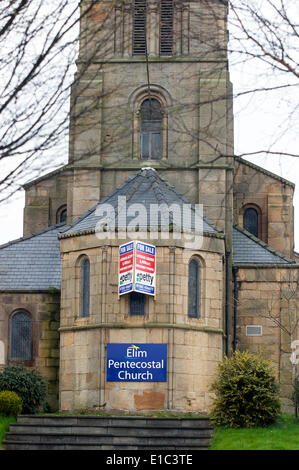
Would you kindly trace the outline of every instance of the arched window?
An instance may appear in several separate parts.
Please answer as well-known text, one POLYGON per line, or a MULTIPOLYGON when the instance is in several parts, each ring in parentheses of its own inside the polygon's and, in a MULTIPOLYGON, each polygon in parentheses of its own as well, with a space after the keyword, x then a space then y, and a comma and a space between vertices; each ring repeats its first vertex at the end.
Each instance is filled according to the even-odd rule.
POLYGON ((167 160, 168 156, 168 118, 173 105, 173 101, 171 95, 164 88, 157 85, 151 85, 150 89, 145 84, 134 91, 129 98, 129 105, 132 112, 133 119, 132 124, 133 137, 132 142, 132 156, 134 160, 167 160))
POLYGON ((243 226, 245 230, 246 230, 255 236, 258 237, 258 214, 257 210, 251 207, 249 207, 244 211, 243 218, 243 226))
POLYGON ((200 318, 200 310, 201 304, 200 306, 201 278, 201 266, 198 260, 192 258, 189 264, 188 277, 188 317, 193 318, 200 318))
POLYGON ((133 55, 146 55, 147 50, 146 49, 146 0, 135 0, 134 5, 133 29, 133 55))
POLYGON ((84 257, 80 265, 80 317, 88 317, 90 314, 90 262, 88 258, 84 257))
POLYGON ((57 210, 56 217, 56 223, 66 223, 67 217, 67 207, 68 206, 64 205, 57 210))
POLYGON ((141 140, 140 145, 140 157, 144 160, 160 160, 162 157, 162 119, 163 117, 160 102, 153 98, 144 99, 140 109, 141 122, 140 137, 141 140))
POLYGON ((145 295, 141 293, 135 292, 131 292, 130 295, 130 316, 144 316, 145 314, 145 295))
POLYGON ((62 210, 60 216, 60 223, 66 223, 67 217, 67 210, 66 208, 62 210))
POLYGON ((23 361, 32 359, 32 321, 31 316, 28 312, 24 311, 18 311, 13 314, 10 320, 10 360, 21 360, 23 361))
POLYGON ((160 17, 160 55, 172 55, 173 51, 173 0, 161 0, 160 17))

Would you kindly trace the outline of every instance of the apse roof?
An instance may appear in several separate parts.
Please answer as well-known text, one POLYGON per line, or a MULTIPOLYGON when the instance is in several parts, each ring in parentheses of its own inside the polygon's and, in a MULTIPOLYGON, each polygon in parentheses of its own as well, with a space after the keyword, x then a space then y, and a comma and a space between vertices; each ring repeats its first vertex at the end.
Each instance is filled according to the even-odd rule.
MULTIPOLYGON (((104 208, 109 206, 112 212, 115 216, 114 222, 116 229, 130 226, 136 219, 136 210, 138 214, 138 219, 139 227, 146 228, 157 226, 160 228, 170 224, 177 227, 195 229, 195 214, 196 208, 172 185, 155 170, 151 168, 143 168, 132 176, 123 184, 112 192, 87 212, 70 225, 59 238, 64 238, 82 235, 88 233, 93 233, 101 222, 107 221, 106 212, 104 215, 104 208), (150 216, 153 206, 162 207, 163 205, 168 208, 175 205, 179 210, 179 221, 170 211, 169 219, 158 217, 154 223, 150 216), (190 223, 188 227, 188 219, 184 215, 184 207, 190 207, 190 223), (124 210, 124 200, 126 203, 126 213, 124 210)), ((214 235, 224 233, 205 217, 202 217, 202 228, 204 233, 214 235)))

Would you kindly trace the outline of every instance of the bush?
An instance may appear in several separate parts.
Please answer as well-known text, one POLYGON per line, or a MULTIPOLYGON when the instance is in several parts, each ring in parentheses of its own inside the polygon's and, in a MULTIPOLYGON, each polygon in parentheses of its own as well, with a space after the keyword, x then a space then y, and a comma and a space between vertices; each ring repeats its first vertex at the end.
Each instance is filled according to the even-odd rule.
POLYGON ((7 391, 1 391, 0 394, 0 414, 4 415, 5 416, 16 416, 21 413, 22 409, 22 402, 19 396, 14 392, 9 391, 5 390, 7 391))
POLYGON ((280 411, 280 402, 278 396, 278 384, 275 377, 275 373, 268 362, 259 355, 255 355, 246 351, 244 352, 236 351, 231 358, 225 358, 218 368, 219 376, 213 384, 212 389, 216 395, 210 421, 217 425, 224 425, 232 427, 249 427, 269 425, 275 421, 280 411))
POLYGON ((47 398, 47 384, 44 378, 35 370, 28 370, 21 366, 5 366, 2 373, 0 373, 0 391, 7 390, 17 393, 21 399, 22 405, 22 412, 25 414, 33 414, 39 411, 44 404, 47 398))

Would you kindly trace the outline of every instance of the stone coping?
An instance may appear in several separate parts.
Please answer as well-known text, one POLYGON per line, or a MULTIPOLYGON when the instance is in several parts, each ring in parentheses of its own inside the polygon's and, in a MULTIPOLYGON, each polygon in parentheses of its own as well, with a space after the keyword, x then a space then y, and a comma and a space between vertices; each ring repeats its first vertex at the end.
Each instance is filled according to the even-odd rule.
POLYGON ((294 188, 295 188, 295 184, 292 182, 260 166, 242 158, 238 156, 235 156, 235 161, 237 162, 248 166, 255 170, 268 176, 294 188))
MULTIPOLYGON (((59 240, 63 239, 72 238, 79 236, 92 235, 96 233, 96 229, 87 229, 85 230, 79 230, 74 232, 68 233, 61 233, 57 236, 59 240)), ((225 239, 225 235, 221 233, 217 233, 205 232, 205 231, 202 233, 204 237, 207 237, 221 239, 225 239)), ((121 226, 119 230, 116 226, 115 231, 115 233, 118 233, 118 231, 123 232, 124 228, 122 227, 121 226)), ((179 245, 177 244, 178 247, 182 247, 185 248, 183 244, 179 245)), ((150 233, 150 230, 146 228, 146 231, 150 233)), ((161 230, 158 230, 159 233, 162 233, 161 230)), ((172 230, 169 230, 169 233, 172 233, 172 230)), ((165 246, 163 243, 161 246, 165 246)), ((167 243, 169 243, 168 240, 167 243)))
MULTIPOLYGON (((249 269, 257 268, 274 269, 299 269, 299 264, 287 264, 279 263, 275 264, 275 263, 270 264, 256 263, 255 264, 251 263, 233 263, 233 267, 235 267, 244 269, 248 268, 249 269)), ((279 281, 274 281, 277 282, 279 281)))
POLYGON ((97 418, 101 419, 102 418, 115 418, 120 420, 125 421, 129 418, 136 419, 141 421, 145 419, 153 421, 158 421, 179 420, 184 421, 192 419, 193 420, 210 420, 210 416, 207 414, 202 414, 199 412, 181 412, 170 410, 159 410, 155 411, 143 412, 136 414, 136 411, 132 412, 120 411, 115 410, 110 412, 104 412, 100 414, 95 413, 93 414, 78 414, 70 412, 59 412, 59 414, 55 413, 30 415, 22 414, 17 417, 24 418, 29 418, 35 420, 42 418, 46 418, 47 419, 52 417, 55 419, 73 418, 82 419, 87 419, 91 420, 97 418), (153 416, 161 413, 167 415, 168 412, 170 416, 153 416))
MULTIPOLYGON (((220 57, 209 57, 201 58, 193 56, 162 56, 158 56, 148 57, 148 59, 144 56, 116 57, 118 58, 113 57, 109 58, 105 57, 101 57, 101 55, 93 57, 92 64, 102 64, 117 63, 121 64, 130 63, 146 63, 147 61, 150 63, 214 63, 224 63, 228 62, 227 54, 220 57)), ((81 57, 77 62, 79 66, 91 62, 81 57)))
POLYGON ((60 295, 61 291, 60 288, 58 288, 54 287, 55 290, 51 290, 51 288, 45 289, 14 289, 16 288, 8 289, 0 289, 0 293, 3 294, 13 294, 11 293, 20 294, 43 294, 60 295))
POLYGON ((58 331, 60 332, 71 331, 75 331, 84 330, 109 328, 118 329, 140 329, 144 328, 149 329, 159 328, 166 329, 180 329, 187 330, 200 331, 210 333, 220 334, 224 335, 223 329, 219 328, 211 327, 203 325, 180 325, 169 323, 150 323, 131 325, 124 323, 102 323, 98 324, 80 325, 60 327, 58 331))

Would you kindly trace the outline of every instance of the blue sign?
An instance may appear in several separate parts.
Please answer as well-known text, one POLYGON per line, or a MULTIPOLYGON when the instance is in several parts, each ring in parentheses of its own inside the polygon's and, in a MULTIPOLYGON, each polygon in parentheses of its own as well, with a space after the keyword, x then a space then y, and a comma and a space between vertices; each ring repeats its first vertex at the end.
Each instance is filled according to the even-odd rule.
POLYGON ((167 344, 110 343, 107 346, 107 381, 124 382, 163 382, 167 381, 167 344))

